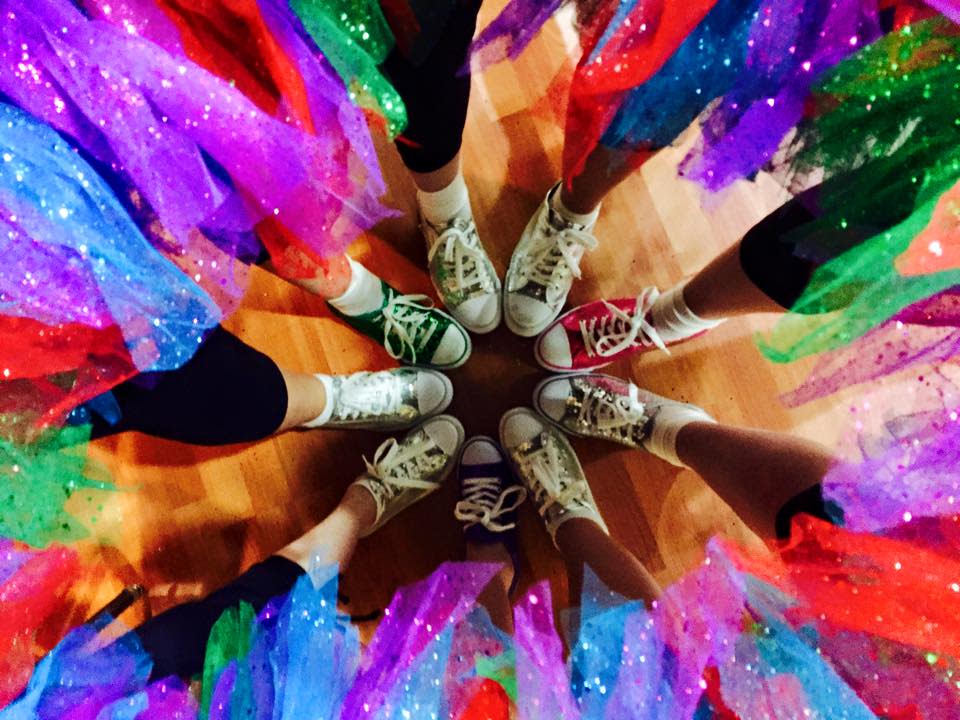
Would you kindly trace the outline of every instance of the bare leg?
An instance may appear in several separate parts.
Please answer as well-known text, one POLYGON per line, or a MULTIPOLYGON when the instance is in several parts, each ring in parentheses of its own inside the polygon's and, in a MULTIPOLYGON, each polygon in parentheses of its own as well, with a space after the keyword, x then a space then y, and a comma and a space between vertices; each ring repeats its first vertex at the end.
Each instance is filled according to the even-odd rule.
POLYGON ((312 375, 285 370, 280 368, 286 385, 288 402, 286 414, 282 423, 276 432, 281 432, 299 426, 316 418, 322 414, 327 404, 326 392, 323 384, 312 375))
POLYGON ((374 499, 368 491, 359 486, 350 486, 338 506, 319 524, 299 538, 280 550, 276 554, 286 558, 309 570, 314 561, 318 560, 322 563, 336 564, 342 571, 349 563, 361 533, 375 522, 376 514, 376 507, 374 499))
POLYGON ((626 156, 614 150, 598 146, 587 159, 583 172, 573 178, 569 186, 565 183, 561 189, 561 201, 566 208, 575 213, 585 215, 592 213, 600 204, 606 195, 630 175, 650 157, 652 153, 646 154, 639 158, 633 155, 628 163, 626 156))
POLYGON ((582 518, 574 518, 564 523, 557 529, 556 538, 557 545, 567 565, 571 605, 578 605, 582 594, 584 566, 588 566, 609 589, 627 598, 644 600, 648 604, 658 597, 661 591, 657 582, 641 562, 626 548, 607 534, 593 521, 582 518))
POLYGON ((278 270, 271 261, 263 264, 271 272, 308 291, 325 299, 330 299, 342 296, 346 291, 350 283, 352 273, 346 254, 329 257, 320 263, 309 260, 304 256, 301 260, 301 264, 306 266, 314 265, 316 269, 314 276, 302 277, 289 277, 278 270))
POLYGON ((677 453, 682 461, 701 475, 706 481, 761 538, 774 537, 775 514, 786 502, 801 492, 819 483, 836 459, 826 448, 813 442, 770 431, 730 427, 712 423, 694 422, 682 427, 677 437, 677 453))
POLYGON ((513 615, 508 593, 514 576, 512 560, 508 551, 502 544, 484 544, 467 542, 465 556, 468 561, 503 564, 502 568, 478 597, 478 601, 487 611, 493 623, 502 630, 509 634, 513 634, 513 615))
POLYGON ((758 312, 784 312, 784 308, 770 298, 754 284, 744 272, 740 259, 740 243, 738 242, 719 255, 689 280, 683 290, 683 298, 688 308, 699 317, 705 319, 719 319, 758 312))
POLYGON ((411 177, 419 190, 430 193, 434 192, 438 192, 449 186, 456 178, 460 172, 460 154, 458 153, 452 160, 442 167, 434 171, 427 173, 417 173, 412 171, 408 171, 411 177))

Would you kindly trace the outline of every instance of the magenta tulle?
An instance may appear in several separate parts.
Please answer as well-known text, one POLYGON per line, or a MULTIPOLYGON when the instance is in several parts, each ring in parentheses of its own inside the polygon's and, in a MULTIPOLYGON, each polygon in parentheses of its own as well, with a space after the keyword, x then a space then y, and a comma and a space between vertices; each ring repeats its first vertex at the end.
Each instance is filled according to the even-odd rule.
POLYGON ((739 178, 751 177, 772 159, 789 131, 801 120, 812 85, 823 72, 880 36, 879 18, 875 4, 861 0, 782 0, 775 3, 763 4, 750 32, 744 68, 736 77, 731 88, 700 119, 702 135, 696 146, 681 164, 680 173, 716 192, 739 178))
POLYGON ((497 571, 495 565, 452 563, 444 563, 428 578, 413 586, 398 590, 385 612, 377 633, 367 651, 354 684, 346 698, 341 716, 342 720, 354 720, 374 716, 387 700, 397 680, 423 652, 447 627, 451 628, 465 618, 473 606, 476 598, 497 571))

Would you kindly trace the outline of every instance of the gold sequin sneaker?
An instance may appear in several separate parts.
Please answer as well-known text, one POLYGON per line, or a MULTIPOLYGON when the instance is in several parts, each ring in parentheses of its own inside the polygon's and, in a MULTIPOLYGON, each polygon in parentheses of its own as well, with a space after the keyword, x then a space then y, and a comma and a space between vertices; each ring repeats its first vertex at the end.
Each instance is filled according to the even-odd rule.
POLYGON ((597 247, 598 242, 592 233, 592 226, 574 224, 552 209, 551 200, 560 187, 558 182, 549 192, 537 212, 530 220, 513 253, 504 284, 504 319, 509 329, 519 336, 532 337, 540 334, 557 318, 564 306, 574 279, 581 276, 579 264, 584 253, 597 247))
POLYGON ((410 432, 402 440, 390 439, 378 447, 372 463, 365 458, 366 472, 352 484, 366 489, 373 496, 377 510, 375 522, 361 535, 366 537, 380 528, 400 512, 440 488, 456 463, 457 456, 464 439, 464 430, 459 421, 449 415, 441 415, 428 420, 410 432))
POLYGON ((457 321, 472 332, 479 334, 489 333, 499 325, 502 317, 501 294, 501 284, 494 267, 481 242, 473 219, 456 216, 442 226, 435 225, 421 217, 420 227, 427 244, 430 277, 443 304, 457 321))
POLYGON ((600 514, 577 456, 566 437, 529 408, 516 408, 503 415, 500 424, 501 444, 507 452, 516 474, 528 491, 551 537, 556 545, 556 532, 563 523, 574 518, 581 518, 593 521, 607 533, 609 532, 600 514))
POLYGON ((327 407, 322 415, 304 425, 308 428, 359 429, 389 431, 406 429, 427 418, 442 413, 454 398, 452 382, 442 373, 427 369, 400 368, 377 372, 360 372, 348 375, 335 376, 319 374, 315 377, 326 387, 327 407))
POLYGON ((669 407, 671 417, 680 414, 688 421, 697 420, 714 423, 714 419, 699 407, 669 399, 639 388, 634 384, 613 376, 597 373, 557 376, 542 381, 535 389, 533 399, 534 407, 552 424, 570 435, 604 439, 631 447, 651 450, 651 439, 656 430, 657 415, 669 407))

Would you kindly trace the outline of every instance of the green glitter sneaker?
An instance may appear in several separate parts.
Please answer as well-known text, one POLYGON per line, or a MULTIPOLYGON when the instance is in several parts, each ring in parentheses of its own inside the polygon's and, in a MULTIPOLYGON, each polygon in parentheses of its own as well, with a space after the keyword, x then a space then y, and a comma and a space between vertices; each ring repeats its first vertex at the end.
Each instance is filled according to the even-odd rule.
POLYGON ((459 367, 467 361, 471 352, 471 341, 468 333, 453 317, 429 305, 430 299, 424 295, 402 295, 381 279, 383 303, 379 309, 369 313, 350 315, 341 312, 331 304, 331 311, 357 330, 379 342, 393 358, 405 363, 430 367, 443 370, 459 367))
POLYGON ((426 421, 399 440, 392 438, 380 445, 376 452, 372 463, 364 459, 367 471, 352 484, 364 488, 373 496, 377 509, 375 521, 361 536, 366 538, 403 510, 440 488, 455 465, 457 456, 464 439, 464 429, 457 419, 447 415, 440 415, 426 421))
POLYGON ((429 272, 434 286, 444 305, 457 320, 470 331, 480 334, 489 333, 498 326, 502 318, 501 283, 491 262, 479 238, 474 220, 455 217, 440 227, 421 217, 420 227, 427 244, 429 272))

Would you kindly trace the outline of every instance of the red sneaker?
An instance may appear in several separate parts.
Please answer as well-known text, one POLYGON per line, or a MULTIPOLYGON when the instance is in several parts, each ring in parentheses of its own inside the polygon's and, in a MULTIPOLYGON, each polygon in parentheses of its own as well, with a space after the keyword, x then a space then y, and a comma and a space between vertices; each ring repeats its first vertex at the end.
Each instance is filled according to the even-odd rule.
POLYGON ((597 369, 628 355, 656 347, 669 353, 650 317, 651 308, 660 295, 656 287, 647 287, 635 298, 596 301, 574 308, 560 317, 539 336, 535 348, 536 359, 543 368, 556 372, 579 372, 597 369))

